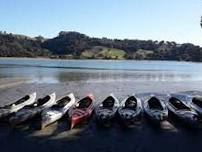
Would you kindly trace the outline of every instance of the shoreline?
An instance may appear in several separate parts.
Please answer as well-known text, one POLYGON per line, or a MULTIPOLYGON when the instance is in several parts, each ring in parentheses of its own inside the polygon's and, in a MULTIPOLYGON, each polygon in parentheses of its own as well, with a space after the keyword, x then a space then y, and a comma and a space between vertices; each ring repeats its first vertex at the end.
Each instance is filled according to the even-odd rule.
POLYGON ((47 83, 40 83, 29 81, 28 79, 19 79, 6 79, 0 80, 3 83, 0 86, 1 105, 12 102, 12 100, 15 100, 25 95, 33 92, 37 92, 37 97, 41 97, 53 92, 56 92, 57 97, 63 96, 69 92, 73 92, 79 99, 90 93, 94 94, 96 98, 100 101, 113 92, 121 101, 125 97, 129 95, 143 93, 147 93, 152 92, 157 93, 161 93, 165 94, 170 93, 190 91, 202 91, 202 81, 195 81, 171 82, 166 81, 162 82, 148 81, 147 82, 143 81, 120 81, 118 84, 117 81, 101 81, 97 82, 91 81, 69 81, 65 82, 47 83))
POLYGON ((182 61, 176 60, 140 60, 134 59, 136 60, 132 59, 95 59, 97 58, 93 59, 85 59, 81 58, 75 59, 66 59, 58 58, 42 57, 0 57, 0 61, 2 59, 18 59, 22 60, 25 59, 30 60, 34 59, 38 60, 36 59, 41 60, 48 60, 65 61, 65 60, 69 61, 73 60, 72 61, 82 60, 86 61, 84 60, 91 61, 91 60, 94 61, 92 60, 99 61, 111 61, 115 62, 124 61, 141 62, 156 62, 154 61, 159 62, 172 62, 187 63, 194 63, 198 64, 202 63, 202 62, 192 61, 188 61, 180 60, 182 61))

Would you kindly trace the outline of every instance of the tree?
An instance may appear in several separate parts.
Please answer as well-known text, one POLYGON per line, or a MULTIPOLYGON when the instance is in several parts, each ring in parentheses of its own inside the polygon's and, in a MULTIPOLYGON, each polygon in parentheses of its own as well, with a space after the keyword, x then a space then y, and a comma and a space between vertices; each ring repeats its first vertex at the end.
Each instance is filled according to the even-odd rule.
POLYGON ((202 15, 201 17, 201 22, 200 23, 202 29, 202 15))
POLYGON ((202 29, 202 15, 201 17, 201 20, 200 23, 202 29))

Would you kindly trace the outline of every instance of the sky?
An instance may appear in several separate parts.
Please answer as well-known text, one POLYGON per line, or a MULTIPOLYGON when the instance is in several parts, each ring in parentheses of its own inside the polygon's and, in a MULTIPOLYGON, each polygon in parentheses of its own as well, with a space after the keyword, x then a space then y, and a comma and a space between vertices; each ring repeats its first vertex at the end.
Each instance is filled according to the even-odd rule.
POLYGON ((6 31, 10 33, 22 34, 34 37, 35 36, 41 35, 45 37, 50 38, 57 36, 60 31, 77 31, 93 37, 103 37, 125 39, 125 38, 130 39, 156 40, 175 41, 179 43, 185 43, 190 42, 202 46, 202 29, 200 26, 200 16, 202 16, 202 0, 0 0, 0 31, 6 31))

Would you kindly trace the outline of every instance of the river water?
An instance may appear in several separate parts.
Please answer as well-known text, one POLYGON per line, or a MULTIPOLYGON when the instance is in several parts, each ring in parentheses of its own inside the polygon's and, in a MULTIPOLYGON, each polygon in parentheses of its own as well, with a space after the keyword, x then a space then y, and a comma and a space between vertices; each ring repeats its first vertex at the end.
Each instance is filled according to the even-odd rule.
POLYGON ((0 58, 0 78, 26 78, 31 80, 31 82, 40 83, 58 83, 72 81, 98 82, 109 81, 115 81, 119 82, 126 81, 156 81, 160 82, 169 81, 175 82, 188 81, 202 81, 202 63, 186 62, 164 61, 143 61, 121 60, 117 61, 111 60, 63 60, 41 59, 15 58, 0 58))

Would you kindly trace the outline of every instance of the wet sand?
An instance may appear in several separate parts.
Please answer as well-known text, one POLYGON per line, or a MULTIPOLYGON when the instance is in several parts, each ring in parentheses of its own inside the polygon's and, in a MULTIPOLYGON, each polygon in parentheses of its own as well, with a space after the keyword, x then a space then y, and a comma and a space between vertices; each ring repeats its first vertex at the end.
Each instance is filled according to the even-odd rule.
POLYGON ((21 84, 23 84, 28 81, 28 79, 22 78, 1 78, 0 81, 0 89, 13 88, 11 87, 17 86, 21 84))
MULTIPOLYGON (((93 151, 102 152, 117 152, 121 151, 136 152, 149 152, 153 151, 157 152, 164 151, 164 152, 171 151, 200 151, 202 140, 202 131, 188 128, 178 122, 165 122, 159 126, 154 125, 146 119, 142 120, 140 125, 131 129, 126 129, 122 128, 119 122, 115 122, 112 128, 101 128, 96 125, 93 117, 87 124, 85 124, 73 130, 68 130, 68 123, 67 118, 63 118, 63 119, 55 123, 41 131, 37 129, 38 119, 26 123, 16 128, 11 128, 7 123, 0 123, 0 151, 4 152, 11 151, 18 151, 41 152, 52 151, 56 152, 74 151, 78 152, 82 151, 95 152, 93 151)), ((149 92, 155 92, 162 93, 162 97, 165 93, 184 92, 188 94, 202 94, 201 92, 197 92, 195 90, 202 91, 202 82, 154 82, 147 82, 73 82, 49 84, 26 83, 3 88, 0 91, 1 100, 0 105, 3 105, 12 102, 26 94, 37 91, 38 97, 41 97, 54 91, 56 92, 58 98, 63 95, 69 92, 74 92, 77 98, 78 99, 83 97, 89 93, 93 93, 96 99, 96 103, 102 101, 108 94, 112 92, 117 96, 120 101, 128 95, 136 93, 141 97, 145 96, 149 92)))

